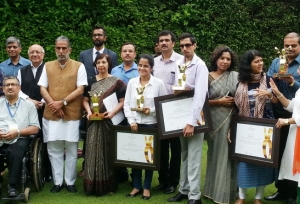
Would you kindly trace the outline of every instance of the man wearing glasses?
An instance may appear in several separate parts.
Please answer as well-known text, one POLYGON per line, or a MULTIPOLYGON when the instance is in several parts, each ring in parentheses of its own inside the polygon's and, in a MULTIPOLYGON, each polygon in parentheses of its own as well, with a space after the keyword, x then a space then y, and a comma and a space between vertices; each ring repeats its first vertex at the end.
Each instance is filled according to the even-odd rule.
POLYGON ((21 49, 22 51, 21 43, 19 39, 15 37, 10 37, 6 39, 6 50, 9 56, 9 59, 6 60, 1 63, 0 64, 0 72, 2 72, 4 76, 17 76, 18 72, 18 70, 22 67, 30 64, 31 62, 27 59, 26 59, 21 56, 20 55, 21 49))
MULTIPOLYGON (((168 202, 179 202, 183 199, 189 199, 188 204, 202 204, 200 190, 201 178, 201 172, 202 148, 204 133, 194 133, 194 126, 197 126, 197 121, 203 122, 200 116, 208 90, 208 70, 203 60, 198 57, 195 53, 196 45, 196 39, 191 33, 184 33, 179 36, 180 49, 184 56, 184 57, 177 62, 181 66, 185 66, 186 84, 185 90, 194 90, 194 94, 192 106, 190 108, 190 115, 183 130, 183 135, 180 139, 181 145, 181 153, 182 159, 180 184, 179 193, 175 196, 168 199, 168 202)), ((176 82, 180 71, 176 69, 175 78, 176 82)))
POLYGON ((97 55, 104 53, 109 55, 112 61, 112 66, 109 70, 109 73, 111 73, 111 69, 116 66, 118 65, 118 57, 116 53, 111 50, 107 49, 104 45, 106 41, 107 37, 105 28, 101 26, 96 25, 93 30, 92 35, 92 39, 94 46, 93 48, 80 52, 79 61, 83 63, 86 69, 88 79, 96 75, 97 71, 93 64, 94 61, 97 55))
POLYGON ((122 64, 119 65, 113 68, 111 74, 117 77, 127 84, 128 84, 129 80, 138 76, 139 76, 137 65, 134 60, 135 60, 136 56, 136 49, 134 44, 129 42, 125 43, 124 43, 121 48, 121 52, 122 64))
MULTIPOLYGON (((43 61, 45 53, 43 47, 37 44, 33 44, 35 45, 30 46, 28 50, 28 54, 31 64, 21 68, 18 72, 18 78, 20 82, 21 89, 20 93, 20 97, 29 100, 33 102, 37 110, 40 124, 42 128, 42 120, 44 109, 44 104, 42 101, 42 96, 40 92, 40 86, 37 84, 43 71, 44 63, 43 61)), ((45 152, 44 157, 45 171, 45 176, 46 181, 51 182, 52 180, 51 164, 50 163, 47 152, 45 152)), ((43 140, 43 136, 42 131, 39 131, 38 136, 40 138, 43 140)), ((45 148, 46 151, 46 145, 45 148)))
MULTIPOLYGON (((14 76, 5 76, 3 82, 3 90, 5 94, 5 97, 0 98, 0 150, 6 149, 5 154, 8 164, 9 175, 8 188, 8 197, 18 197, 17 186, 21 178, 22 164, 23 158, 25 154, 26 149, 29 144, 30 140, 28 140, 27 136, 38 133, 40 127, 37 113, 36 109, 33 103, 27 100, 25 100, 19 97, 20 86, 18 79, 14 76)), ((0 157, 0 171, 2 172, 4 169, 4 164, 3 157, 0 157)), ((2 176, 0 179, 0 184, 2 181, 2 176)))

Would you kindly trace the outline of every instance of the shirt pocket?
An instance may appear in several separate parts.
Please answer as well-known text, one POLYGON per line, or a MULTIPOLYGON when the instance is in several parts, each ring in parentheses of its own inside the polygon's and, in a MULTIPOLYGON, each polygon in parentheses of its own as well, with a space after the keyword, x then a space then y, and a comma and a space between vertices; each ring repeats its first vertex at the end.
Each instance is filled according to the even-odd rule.
POLYGON ((172 72, 168 74, 167 75, 165 79, 166 81, 165 82, 170 85, 174 85, 175 83, 175 71, 174 73, 172 72))

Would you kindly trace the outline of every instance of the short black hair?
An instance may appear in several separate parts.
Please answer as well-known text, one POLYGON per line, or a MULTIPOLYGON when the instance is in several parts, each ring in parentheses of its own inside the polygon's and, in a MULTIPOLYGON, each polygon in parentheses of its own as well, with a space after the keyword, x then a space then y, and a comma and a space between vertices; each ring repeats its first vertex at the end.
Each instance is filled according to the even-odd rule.
POLYGON ((106 29, 103 27, 105 26, 95 25, 92 32, 93 34, 94 30, 98 29, 102 29, 103 31, 104 36, 106 36, 106 29))
POLYGON ((97 61, 101 59, 106 58, 107 61, 109 66, 108 67, 108 73, 112 68, 112 62, 111 58, 108 54, 104 53, 97 55, 95 59, 93 64, 95 68, 96 67, 97 69, 96 65, 97 61))
POLYGON ((147 62, 149 63, 151 70, 154 66, 154 59, 151 55, 147 54, 141 54, 139 57, 139 62, 141 59, 145 59, 149 61, 147 62))
POLYGON ((178 37, 179 41, 180 41, 184 39, 189 38, 192 44, 195 44, 196 42, 196 38, 190 33, 183 33, 178 37))
POLYGON ((171 37, 172 42, 175 42, 176 41, 176 37, 174 33, 169 30, 164 30, 162 31, 158 34, 157 42, 158 41, 159 43, 159 37, 164 36, 170 35, 171 37))

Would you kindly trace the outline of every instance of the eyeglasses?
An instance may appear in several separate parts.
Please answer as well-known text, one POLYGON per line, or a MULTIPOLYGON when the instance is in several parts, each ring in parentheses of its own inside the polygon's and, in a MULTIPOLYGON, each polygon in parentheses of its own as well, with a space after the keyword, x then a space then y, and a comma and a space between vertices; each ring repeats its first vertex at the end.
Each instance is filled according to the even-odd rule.
POLYGON ((148 65, 144 65, 138 64, 139 69, 140 68, 143 68, 146 69, 151 67, 148 65))
POLYGON ((30 55, 37 53, 35 54, 40 54, 44 52, 36 51, 30 51, 29 54, 32 54, 30 55))
POLYGON ((4 84, 5 87, 11 87, 9 86, 14 87, 19 86, 19 84, 11 83, 7 83, 9 84, 4 84))
POLYGON ((182 48, 186 47, 187 48, 191 47, 193 44, 189 43, 187 44, 180 44, 179 47, 182 48))
POLYGON ((94 34, 91 36, 95 37, 99 36, 97 37, 103 37, 105 35, 103 34, 94 34))

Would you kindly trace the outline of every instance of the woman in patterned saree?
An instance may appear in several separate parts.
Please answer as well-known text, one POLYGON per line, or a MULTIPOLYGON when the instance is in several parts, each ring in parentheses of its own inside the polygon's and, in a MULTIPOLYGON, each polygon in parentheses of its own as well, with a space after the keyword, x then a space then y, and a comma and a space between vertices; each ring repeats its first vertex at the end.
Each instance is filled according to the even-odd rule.
POLYGON ((92 77, 88 87, 87 86, 84 92, 83 106, 87 113, 87 118, 90 119, 92 112, 90 105, 92 103, 90 99, 93 95, 99 96, 98 103, 99 113, 104 113, 104 120, 95 120, 91 121, 87 131, 85 159, 84 174, 84 190, 86 194, 105 195, 103 194, 111 193, 117 189, 117 178, 114 167, 113 168, 110 154, 112 153, 112 143, 111 139, 112 137, 110 125, 111 121, 110 119, 123 108, 126 86, 123 81, 109 74, 108 71, 111 66, 111 58, 106 54, 100 54, 95 58, 94 65, 98 71, 98 75, 92 77), (119 102, 113 111, 107 112, 102 100, 109 96, 115 92, 119 102))
POLYGON ((205 183, 203 192, 204 196, 211 199, 216 203, 228 203, 236 199, 236 176, 235 171, 236 163, 232 161, 228 158, 229 146, 227 139, 227 135, 230 127, 230 123, 232 114, 235 113, 234 95, 238 81, 238 73, 232 70, 236 67, 237 59, 236 55, 228 46, 217 46, 211 55, 210 60, 209 87, 209 103, 212 117, 214 118, 213 123, 213 130, 206 135, 206 139, 208 144, 207 161, 207 165, 205 183))

